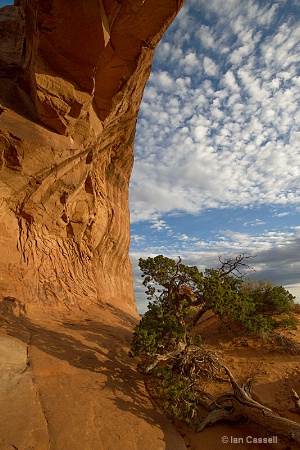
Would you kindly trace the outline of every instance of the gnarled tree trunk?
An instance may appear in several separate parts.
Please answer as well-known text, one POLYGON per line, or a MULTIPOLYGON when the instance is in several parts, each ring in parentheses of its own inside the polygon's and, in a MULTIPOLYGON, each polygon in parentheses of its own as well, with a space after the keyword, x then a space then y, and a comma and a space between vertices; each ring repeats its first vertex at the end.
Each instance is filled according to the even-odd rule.
POLYGON ((251 382, 249 381, 241 386, 238 385, 230 371, 227 367, 223 366, 230 380, 234 393, 224 394, 215 400, 214 404, 215 406, 208 415, 201 423, 197 430, 199 432, 203 430, 206 426, 211 425, 219 421, 224 420, 237 421, 244 417, 253 422, 263 427, 263 429, 272 433, 278 436, 282 436, 296 442, 300 442, 300 423, 295 422, 280 416, 275 413, 269 408, 253 400, 251 396, 251 382))

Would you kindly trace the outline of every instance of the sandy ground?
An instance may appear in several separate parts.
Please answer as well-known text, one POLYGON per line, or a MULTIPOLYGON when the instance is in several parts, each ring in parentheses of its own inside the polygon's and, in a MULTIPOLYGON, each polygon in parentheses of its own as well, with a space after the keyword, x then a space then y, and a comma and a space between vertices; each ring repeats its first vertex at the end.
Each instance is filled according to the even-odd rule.
MULTIPOLYGON (((239 335, 239 330, 230 331, 215 318, 211 318, 198 325, 197 331, 201 334, 206 348, 218 353, 220 361, 229 368, 236 380, 240 383, 244 382, 250 378, 252 382, 252 398, 270 407, 278 414, 300 423, 300 416, 290 411, 294 406, 291 396, 291 388, 300 394, 300 354, 292 354, 283 349, 281 345, 262 338, 239 335)), ((278 437, 274 437, 258 426, 249 423, 229 424, 224 422, 209 428, 205 429, 200 433, 195 433, 193 429, 181 425, 177 426, 189 450, 237 450, 241 449, 262 450, 288 450, 296 447, 278 437), (269 437, 272 443, 254 443, 255 438, 269 437)), ((298 314, 298 330, 279 329, 280 334, 295 342, 295 348, 300 347, 300 318, 298 314)), ((226 392, 232 392, 230 383, 207 383, 207 390, 216 395, 226 392)), ((206 415, 205 409, 202 416, 206 415)))

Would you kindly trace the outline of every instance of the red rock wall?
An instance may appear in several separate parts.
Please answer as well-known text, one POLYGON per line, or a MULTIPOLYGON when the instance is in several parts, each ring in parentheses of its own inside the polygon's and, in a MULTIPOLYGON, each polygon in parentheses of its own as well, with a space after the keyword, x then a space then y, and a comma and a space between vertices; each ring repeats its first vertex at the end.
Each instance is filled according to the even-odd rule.
POLYGON ((81 307, 88 303, 110 303, 135 315, 135 309, 130 261, 128 256, 129 234, 128 186, 133 162, 133 146, 136 120, 144 87, 149 75, 154 50, 162 35, 177 13, 184 0, 63 0, 16 0, 15 5, 0 9, 0 22, 6 31, 0 46, 0 177, 0 297, 14 297, 29 308, 63 304, 70 308, 74 305, 81 307))

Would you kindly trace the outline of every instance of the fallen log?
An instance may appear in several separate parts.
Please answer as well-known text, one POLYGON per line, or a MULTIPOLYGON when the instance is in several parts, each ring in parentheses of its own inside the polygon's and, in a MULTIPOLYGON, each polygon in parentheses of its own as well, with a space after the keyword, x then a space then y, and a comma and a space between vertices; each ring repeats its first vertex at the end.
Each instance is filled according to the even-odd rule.
POLYGON ((212 425, 219 421, 224 420, 236 421, 245 418, 263 427, 263 429, 275 435, 284 437, 296 442, 300 442, 300 423, 295 422, 280 416, 274 412, 268 407, 254 400, 251 396, 251 381, 249 380, 243 385, 239 386, 229 370, 226 366, 222 366, 229 378, 233 389, 233 393, 225 393, 214 401, 215 407, 201 423, 196 432, 202 431, 207 426, 212 425))
POLYGON ((292 389, 291 388, 292 394, 292 399, 294 403, 295 407, 290 410, 292 412, 300 414, 300 398, 296 391, 292 389))

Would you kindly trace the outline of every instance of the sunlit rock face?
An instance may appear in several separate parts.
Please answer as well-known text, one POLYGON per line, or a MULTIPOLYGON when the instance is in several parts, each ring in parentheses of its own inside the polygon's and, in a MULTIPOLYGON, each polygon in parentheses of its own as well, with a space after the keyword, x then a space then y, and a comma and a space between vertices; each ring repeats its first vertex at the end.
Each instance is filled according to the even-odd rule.
POLYGON ((69 308, 90 303, 108 303, 134 315, 135 311, 130 260, 128 255, 129 235, 128 187, 133 161, 133 145, 137 115, 144 87, 149 75, 154 48, 182 5, 183 0, 72 0, 17 0, 14 5, 0 9, 0 152, 0 297, 11 297, 26 305, 27 309, 64 305, 69 308))

